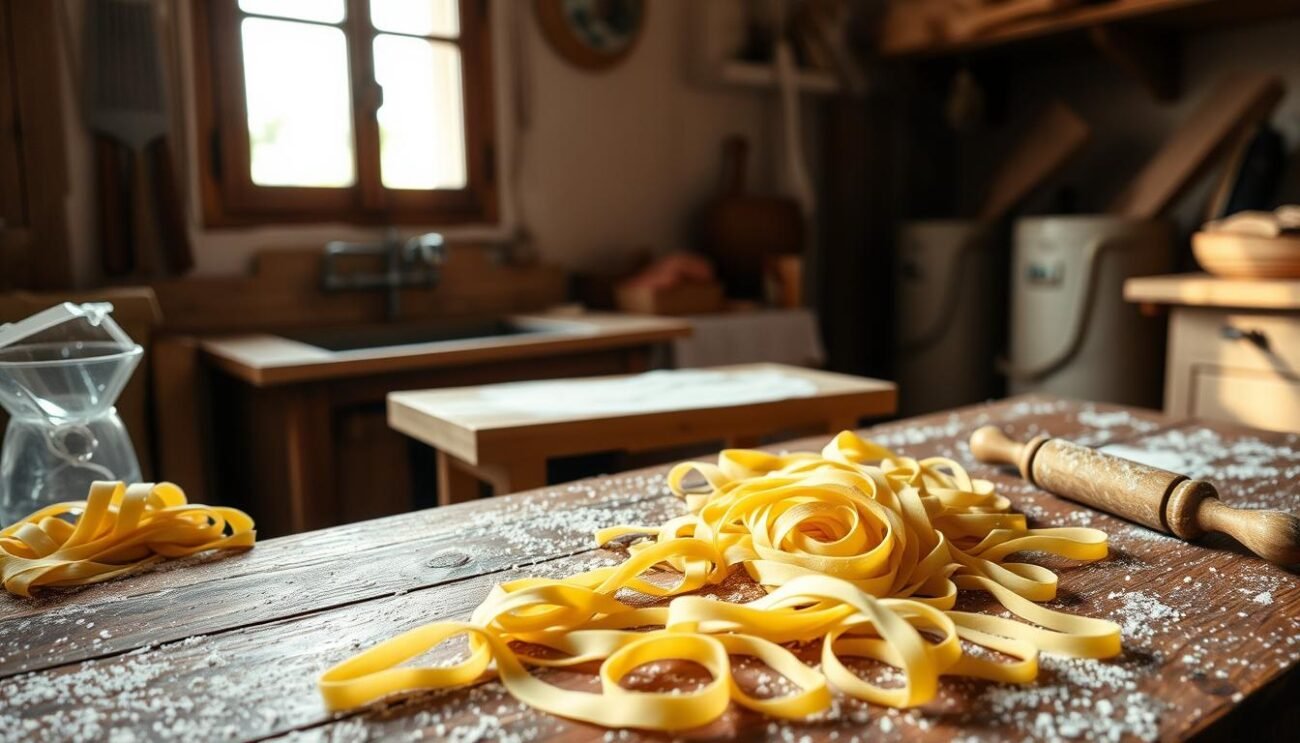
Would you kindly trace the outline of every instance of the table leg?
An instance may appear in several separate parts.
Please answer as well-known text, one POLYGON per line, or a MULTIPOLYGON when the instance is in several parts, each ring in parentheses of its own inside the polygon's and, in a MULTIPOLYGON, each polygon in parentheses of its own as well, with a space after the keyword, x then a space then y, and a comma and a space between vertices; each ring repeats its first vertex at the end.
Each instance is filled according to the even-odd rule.
POLYGON ((436 453, 437 475, 437 499, 440 506, 475 500, 479 494, 479 479, 472 471, 471 466, 439 449, 436 453))
POLYGON ((547 477, 546 460, 542 458, 528 458, 507 461, 488 465, 480 465, 478 469, 482 477, 492 485, 495 495, 504 495, 547 486, 547 477))
POLYGON ((323 528, 343 523, 336 498, 333 464, 327 454, 333 450, 333 430, 328 397, 323 389, 316 387, 304 387, 287 396, 284 402, 285 454, 288 472, 288 532, 277 533, 294 533, 323 528))

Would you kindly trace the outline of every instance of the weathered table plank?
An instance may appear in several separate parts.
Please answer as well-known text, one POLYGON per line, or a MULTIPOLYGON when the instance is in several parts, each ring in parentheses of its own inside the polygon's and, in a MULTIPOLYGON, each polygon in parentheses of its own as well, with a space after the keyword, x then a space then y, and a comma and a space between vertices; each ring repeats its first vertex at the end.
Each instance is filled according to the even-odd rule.
POLYGON ((657 469, 653 474, 631 473, 587 486, 559 487, 514 500, 498 509, 460 507, 423 529, 425 537, 407 533, 400 539, 352 535, 350 551, 331 540, 324 550, 291 536, 266 542, 274 548, 291 541, 293 550, 257 548, 222 560, 210 555, 181 570, 176 565, 116 582, 33 602, 2 595, 0 603, 11 611, 0 614, 0 677, 131 650, 148 642, 168 642, 203 633, 248 626, 308 612, 432 586, 589 550, 594 528, 624 521, 656 523, 681 513, 681 504, 667 493, 657 469), (115 584, 129 590, 124 596, 113 594, 115 584))
POLYGON ((508 529, 535 528, 517 521, 471 526, 459 534, 448 534, 340 555, 317 564, 294 565, 266 574, 249 574, 98 604, 90 612, 71 605, 46 615, 0 620, 0 650, 5 674, 46 668, 127 651, 149 643, 166 643, 199 634, 252 626, 291 616, 442 585, 592 550, 591 523, 659 523, 684 511, 676 498, 660 497, 616 508, 595 506, 560 511, 571 523, 561 528, 540 529, 526 541, 531 545, 526 554, 508 529))
MULTIPOLYGON (((0 735, 22 730, 29 740, 64 740, 83 732, 88 740, 116 726, 143 727, 146 737, 181 737, 188 740, 252 739, 326 721, 329 717, 321 705, 314 679, 326 668, 363 647, 429 621, 466 616, 495 582, 549 571, 546 564, 475 577, 430 590, 419 590, 228 632, 198 636, 100 660, 71 664, 42 673, 18 675, 4 682, 0 735), (80 721, 69 728, 58 724, 67 721, 69 706, 77 707, 80 721)), ((592 552, 565 560, 561 573, 581 566, 611 563, 610 556, 592 552)))
MULTIPOLYGON (((292 733, 296 738, 351 739, 402 735, 596 739, 606 731, 531 712, 513 701, 495 684, 417 698, 335 719, 323 711, 314 683, 320 671, 359 648, 429 620, 466 617, 493 583, 518 575, 563 575, 622 556, 589 548, 590 529, 625 521, 660 520, 681 507, 664 495, 658 469, 266 542, 245 555, 156 573, 36 602, 0 600, 0 735, 26 739, 107 738, 112 730, 132 730, 137 738, 251 739, 292 733), (542 530, 538 539, 511 528, 531 521, 542 530), (20 674, 25 664, 47 670, 20 674)), ((1126 656, 1111 664, 1045 658, 1043 678, 1033 687, 1012 687, 946 679, 941 699, 924 709, 901 713, 848 704, 832 720, 798 725, 778 724, 736 709, 698 735, 852 739, 853 735, 944 739, 956 736, 1181 736, 1213 722, 1243 697, 1295 667, 1300 655, 1300 601, 1295 576, 1234 552, 1182 544, 1036 491, 1008 473, 972 463, 963 440, 977 426, 997 422, 1019 437, 1045 430, 1089 443, 1122 442, 1131 448, 1208 453, 1187 466, 1208 468, 1227 498, 1269 507, 1300 507, 1295 437, 1178 425, 1146 413, 1035 397, 880 426, 867 433, 906 454, 952 456, 981 476, 989 476, 1038 524, 1091 524, 1112 534, 1113 558, 1093 565, 1062 568, 1060 606, 1079 613, 1113 616, 1125 626, 1126 656), (1249 456, 1252 468, 1232 467, 1249 456)), ((752 585, 719 588, 747 598, 752 585)), ((807 439, 788 448, 820 447, 822 439, 807 439)), ((569 673, 564 682, 581 684, 583 677, 569 673)))

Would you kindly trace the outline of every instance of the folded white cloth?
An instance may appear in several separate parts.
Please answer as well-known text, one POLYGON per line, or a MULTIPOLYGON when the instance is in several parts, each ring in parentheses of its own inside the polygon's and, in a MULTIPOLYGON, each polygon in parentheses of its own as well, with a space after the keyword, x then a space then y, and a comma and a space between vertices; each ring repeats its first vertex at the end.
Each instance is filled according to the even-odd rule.
POLYGON ((693 326, 693 335, 673 341, 673 363, 678 368, 694 368, 765 362, 811 367, 821 366, 825 360, 825 354, 815 313, 807 308, 763 310, 690 316, 683 318, 693 326))

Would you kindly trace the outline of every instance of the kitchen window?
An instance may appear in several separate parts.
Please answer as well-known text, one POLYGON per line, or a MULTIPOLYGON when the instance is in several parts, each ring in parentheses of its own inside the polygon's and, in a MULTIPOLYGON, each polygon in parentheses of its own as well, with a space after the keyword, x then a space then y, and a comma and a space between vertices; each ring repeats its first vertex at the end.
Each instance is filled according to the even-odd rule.
POLYGON ((193 3, 200 172, 205 220, 214 225, 335 221, 378 224, 441 224, 493 221, 496 207, 488 0, 204 0, 193 3))

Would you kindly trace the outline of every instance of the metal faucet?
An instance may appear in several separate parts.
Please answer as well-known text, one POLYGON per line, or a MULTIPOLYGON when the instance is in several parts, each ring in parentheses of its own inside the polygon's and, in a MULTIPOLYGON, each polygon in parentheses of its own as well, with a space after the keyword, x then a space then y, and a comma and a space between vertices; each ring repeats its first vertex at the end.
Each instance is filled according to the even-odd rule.
POLYGON ((331 241, 325 245, 322 261, 322 290, 329 292, 352 290, 385 289, 387 294, 387 320, 396 320, 400 314, 400 289, 405 288, 431 288, 437 285, 439 277, 439 267, 445 260, 446 248, 443 236, 435 232, 418 235, 403 242, 399 240, 396 229, 386 228, 383 240, 378 244, 331 241), (385 273, 380 273, 339 274, 336 259, 348 255, 377 255, 385 257, 385 273))

